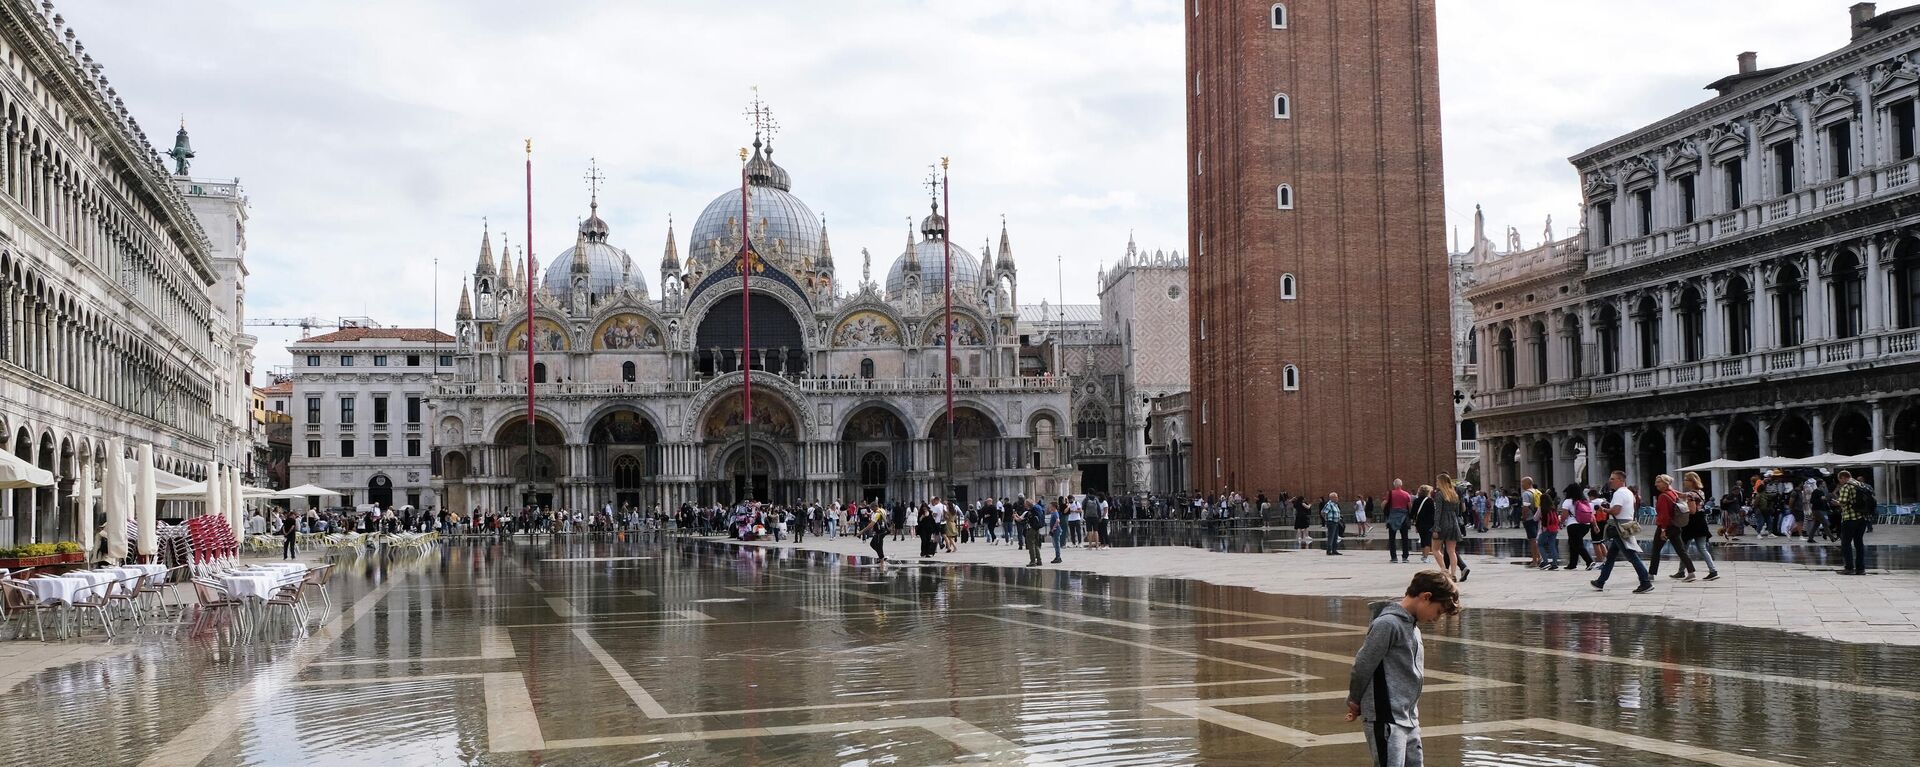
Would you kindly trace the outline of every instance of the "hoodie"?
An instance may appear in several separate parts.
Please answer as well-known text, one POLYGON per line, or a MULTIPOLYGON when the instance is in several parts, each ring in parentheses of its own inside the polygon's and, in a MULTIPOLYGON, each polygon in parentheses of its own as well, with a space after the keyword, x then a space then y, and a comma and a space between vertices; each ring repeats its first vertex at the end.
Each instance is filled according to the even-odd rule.
POLYGON ((1417 705, 1423 683, 1424 653, 1420 630, 1412 615, 1396 601, 1382 604, 1370 625, 1365 641, 1356 656, 1350 679, 1349 701, 1358 701, 1365 722, 1384 722, 1411 727, 1418 727, 1417 705))

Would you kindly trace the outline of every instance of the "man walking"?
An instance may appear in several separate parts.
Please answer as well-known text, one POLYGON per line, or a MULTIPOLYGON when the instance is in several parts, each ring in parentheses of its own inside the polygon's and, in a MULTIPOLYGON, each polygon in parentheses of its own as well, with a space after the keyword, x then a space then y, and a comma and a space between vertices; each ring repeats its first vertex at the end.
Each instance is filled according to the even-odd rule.
POLYGON ((1639 586, 1632 592, 1636 594, 1651 592, 1654 588, 1650 575, 1639 557, 1639 546, 1636 539, 1638 524, 1634 518, 1637 503, 1633 491, 1627 487, 1625 473, 1615 469, 1608 480, 1612 495, 1609 505, 1610 517, 1606 525, 1607 557, 1601 568, 1599 577, 1589 583, 1597 590, 1603 590, 1616 562, 1623 556, 1628 559, 1639 579, 1639 586))
POLYGON ((1459 596, 1451 575, 1437 570, 1426 570, 1416 574, 1399 602, 1377 604, 1377 611, 1351 671, 1346 721, 1363 719, 1373 765, 1384 767, 1422 767, 1424 760, 1418 720, 1418 701, 1423 687, 1424 652, 1419 622, 1430 622, 1459 611, 1459 596))
POLYGON ((1343 527, 1342 513, 1337 493, 1329 493, 1326 500, 1322 505, 1321 512, 1326 530, 1326 554, 1331 555, 1341 555, 1339 548, 1340 540, 1343 527))
POLYGON ((1528 542, 1530 560, 1526 567, 1531 568, 1541 568, 1543 564, 1539 542, 1539 515, 1542 502, 1540 491, 1535 488, 1533 477, 1522 477, 1519 496, 1521 522, 1528 542))
POLYGON ((1405 562, 1410 555, 1411 545, 1407 530, 1411 517, 1412 497, 1404 490, 1402 479, 1395 478, 1392 482, 1386 501, 1385 521, 1388 529, 1388 538, 1390 557, 1390 562, 1405 562))
POLYGON ((1866 575, 1864 536, 1874 513, 1875 499, 1871 488, 1864 483, 1854 479, 1850 472, 1843 470, 1837 475, 1837 484, 1832 501, 1839 509, 1841 519, 1839 536, 1843 562, 1842 575, 1866 575))

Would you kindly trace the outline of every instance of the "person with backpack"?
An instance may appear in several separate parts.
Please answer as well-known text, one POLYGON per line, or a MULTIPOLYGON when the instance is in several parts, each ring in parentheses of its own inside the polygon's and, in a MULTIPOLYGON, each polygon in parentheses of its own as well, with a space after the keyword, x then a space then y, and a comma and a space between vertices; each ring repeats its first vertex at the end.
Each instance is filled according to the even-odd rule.
POLYGON ((1866 575, 1864 537, 1875 511, 1876 499, 1871 487, 1853 477, 1850 471, 1842 470, 1837 477, 1837 483, 1832 502, 1839 507, 1841 520, 1839 537, 1844 566, 1839 572, 1848 575, 1866 575))
POLYGON ((1649 576, 1657 575, 1663 546, 1671 546, 1679 559, 1678 569, 1670 577, 1688 582, 1696 581, 1696 569, 1684 546, 1684 529, 1691 520, 1691 514, 1682 501, 1680 494, 1673 487, 1670 475, 1660 474, 1655 479, 1656 501, 1656 528, 1651 559, 1648 569, 1649 576))
POLYGON ((1578 482, 1567 486, 1560 508, 1566 523, 1568 543, 1566 570, 1576 570, 1584 559, 1584 569, 1591 570, 1595 562, 1587 537, 1593 526, 1593 508, 1586 491, 1578 482))
POLYGON ((1536 542, 1542 558, 1540 569, 1546 571, 1560 570, 1559 536, 1564 516, 1561 508, 1543 500, 1537 508, 1539 531, 1536 542))
POLYGON ((1019 505, 1018 524, 1029 559, 1027 567, 1037 567, 1042 565, 1040 550, 1040 538, 1043 527, 1038 501, 1030 502, 1022 501, 1019 505))
POLYGON ((884 508, 875 505, 865 527, 859 531, 860 535, 867 537, 870 546, 880 560, 883 567, 890 563, 885 554, 884 547, 889 529, 889 517, 884 508))
POLYGON ((1695 561, 1704 563, 1709 569, 1709 574, 1702 580, 1711 581, 1719 579, 1717 567, 1709 552, 1712 533, 1706 519, 1706 496, 1702 480, 1697 472, 1687 472, 1682 479, 1681 503, 1690 511, 1688 523, 1682 529, 1687 551, 1695 561))
POLYGON ((1542 499, 1540 491, 1535 489, 1533 477, 1522 477, 1519 495, 1519 512, 1521 523, 1526 535, 1530 557, 1527 568, 1544 568, 1539 536, 1542 499))

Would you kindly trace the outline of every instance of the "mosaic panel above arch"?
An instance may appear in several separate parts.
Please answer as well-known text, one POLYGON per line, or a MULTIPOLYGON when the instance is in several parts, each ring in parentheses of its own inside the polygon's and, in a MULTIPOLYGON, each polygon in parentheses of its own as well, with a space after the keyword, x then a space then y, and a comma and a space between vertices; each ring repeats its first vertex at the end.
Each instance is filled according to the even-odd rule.
POLYGON ((838 347, 857 348, 891 346, 898 345, 901 339, 899 328, 892 318, 878 311, 864 310, 853 313, 845 318, 835 329, 832 336, 832 344, 838 347))
MULTIPOLYGON (((568 334, 558 322, 542 317, 536 317, 534 321, 536 347, 536 351, 564 351, 570 348, 568 334)), ((521 351, 527 350, 526 323, 522 321, 514 326, 508 336, 507 349, 521 351)))
POLYGON ((663 338, 659 329, 646 317, 633 313, 621 313, 607 319, 594 331, 591 341, 594 350, 643 350, 660 348, 663 344, 663 338))
MULTIPOLYGON (((980 346, 986 344, 985 335, 979 323, 970 316, 955 314, 951 320, 951 334, 958 346, 980 346)), ((928 323, 923 333, 923 343, 927 346, 944 346, 944 337, 940 330, 940 324, 937 320, 928 323)))
MULTIPOLYGON (((702 421, 704 438, 710 441, 730 439, 743 433, 745 420, 743 393, 735 392, 721 398, 708 408, 702 421)), ((766 396, 762 393, 754 399, 754 424, 756 436, 780 439, 792 439, 798 436, 798 423, 791 409, 779 398, 766 396)))

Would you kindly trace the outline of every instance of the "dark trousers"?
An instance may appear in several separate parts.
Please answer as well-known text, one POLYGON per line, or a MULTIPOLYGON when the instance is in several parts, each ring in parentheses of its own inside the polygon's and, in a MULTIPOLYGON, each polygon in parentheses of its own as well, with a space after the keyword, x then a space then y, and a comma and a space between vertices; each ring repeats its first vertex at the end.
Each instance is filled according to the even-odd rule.
MULTIPOLYGON (((885 559, 884 545, 887 537, 876 530, 870 537, 869 542, 877 557, 884 561, 885 559)), ((798 541, 796 535, 796 543, 798 541)))
POLYGON ((297 538, 291 536, 284 538, 283 549, 283 558, 288 559, 294 559, 296 556, 296 546, 297 538))
POLYGON ((1338 523, 1328 523, 1325 525, 1326 533, 1326 551, 1330 554, 1334 553, 1338 551, 1343 525, 1338 523))
POLYGON ((1663 547, 1667 545, 1672 546, 1679 560, 1679 569, 1675 572, 1686 573, 1695 573, 1695 567, 1685 549, 1684 534, 1679 526, 1670 525, 1656 530, 1652 552, 1648 569, 1650 574, 1657 574, 1663 547))
POLYGON ((1584 545, 1584 541, 1591 527, 1590 524, 1571 523, 1567 528, 1568 540, 1567 567, 1571 569, 1577 566, 1583 559, 1588 566, 1594 565, 1594 561, 1590 550, 1584 545))
POLYGON ((1070 543, 1077 545, 1083 542, 1083 521, 1077 520, 1070 520, 1067 522, 1068 532, 1068 538, 1070 543))
POLYGON ((792 526, 793 541, 797 544, 802 542, 806 532, 807 522, 799 522, 792 526))
POLYGON ((1855 572, 1863 572, 1866 568, 1865 562, 1864 535, 1868 526, 1867 520, 1863 519, 1853 519, 1840 522, 1840 546, 1843 558, 1843 568, 1855 572))
POLYGON ((1040 533, 1027 527, 1023 532, 1026 548, 1028 552, 1031 565, 1042 565, 1040 533))
POLYGON ((1397 525, 1389 524, 1387 527, 1390 558, 1405 559, 1409 557, 1412 546, 1408 529, 1406 524, 1397 525))

